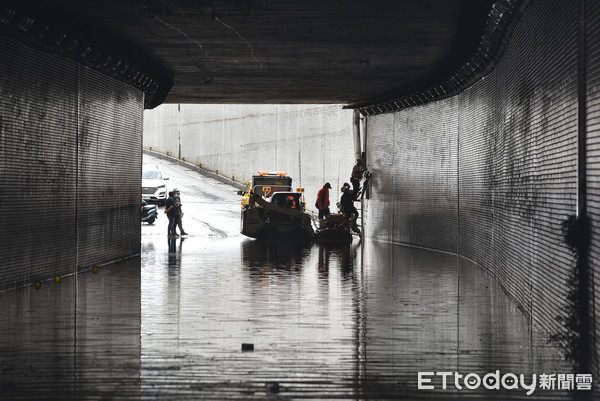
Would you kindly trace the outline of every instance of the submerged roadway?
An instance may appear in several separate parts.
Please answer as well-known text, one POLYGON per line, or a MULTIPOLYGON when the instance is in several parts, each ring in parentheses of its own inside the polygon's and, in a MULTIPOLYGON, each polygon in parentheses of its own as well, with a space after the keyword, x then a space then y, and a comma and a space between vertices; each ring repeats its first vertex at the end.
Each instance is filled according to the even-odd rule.
POLYGON ((235 188, 171 162, 146 156, 144 161, 158 164, 171 186, 181 190, 187 237, 169 241, 164 207, 156 224, 143 224, 140 257, 60 280, 0 294, 0 317, 0 348, 2 352, 2 397, 12 400, 118 399, 122 400, 275 399, 571 399, 572 391, 536 389, 530 396, 523 387, 506 390, 488 390, 483 387, 457 389, 451 377, 443 390, 440 376, 428 376, 433 389, 418 389, 418 372, 436 372, 524 374, 529 385, 533 374, 563 374, 572 371, 559 349, 549 344, 546 336, 522 313, 488 274, 453 255, 385 244, 356 241, 345 247, 327 247, 314 244, 300 248, 282 245, 267 247, 239 234, 240 199, 235 188))

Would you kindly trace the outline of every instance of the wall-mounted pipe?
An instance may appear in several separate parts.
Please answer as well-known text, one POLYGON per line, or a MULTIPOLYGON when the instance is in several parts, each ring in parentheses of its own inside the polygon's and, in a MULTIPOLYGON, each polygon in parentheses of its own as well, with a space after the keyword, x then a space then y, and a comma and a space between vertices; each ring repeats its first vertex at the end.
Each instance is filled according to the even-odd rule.
POLYGON ((361 159, 362 155, 362 151, 360 131, 361 120, 360 116, 360 112, 358 109, 354 109, 353 122, 354 142, 355 160, 361 159))

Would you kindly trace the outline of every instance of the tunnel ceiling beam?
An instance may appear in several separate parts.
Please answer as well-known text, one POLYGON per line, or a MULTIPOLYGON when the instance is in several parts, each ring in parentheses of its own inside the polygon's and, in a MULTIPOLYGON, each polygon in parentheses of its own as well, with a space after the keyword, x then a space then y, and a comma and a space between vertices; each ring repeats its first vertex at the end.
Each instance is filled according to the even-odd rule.
POLYGON ((455 69, 448 69, 445 74, 440 73, 438 82, 432 85, 426 85, 414 91, 395 91, 376 99, 367 100, 361 103, 352 104, 346 107, 359 109, 363 115, 374 115, 392 112, 446 98, 456 95, 481 79, 494 68, 503 52, 505 43, 510 35, 514 26, 531 0, 499 0, 494 3, 487 20, 485 29, 477 47, 469 56, 465 58, 459 67, 455 69))
POLYGON ((130 83, 146 92, 147 108, 162 103, 282 103, 295 104, 318 103, 345 103, 366 113, 383 112, 420 103, 439 96, 446 96, 463 83, 464 69, 470 77, 474 62, 477 69, 485 69, 485 59, 472 56, 490 41, 483 34, 495 30, 488 25, 493 17, 502 21, 525 0, 423 0, 417 1, 361 0, 333 1, 243 0, 181 0, 163 1, 149 0, 136 2, 75 0, 5 0, 0 3, 0 27, 2 33, 66 56, 130 83))
POLYGON ((63 21, 59 23, 36 12, 29 12, 21 8, 0 4, 0 34, 13 38, 39 50, 65 57, 129 84, 137 88, 145 93, 145 108, 152 108, 162 103, 172 85, 169 72, 156 62, 133 47, 128 48, 121 43, 117 45, 91 39, 92 35, 86 36, 63 21))

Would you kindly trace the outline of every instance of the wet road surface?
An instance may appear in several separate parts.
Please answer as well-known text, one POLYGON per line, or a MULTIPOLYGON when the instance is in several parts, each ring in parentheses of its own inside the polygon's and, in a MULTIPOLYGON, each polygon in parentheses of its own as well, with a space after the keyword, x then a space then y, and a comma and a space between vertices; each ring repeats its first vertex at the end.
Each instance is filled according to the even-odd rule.
POLYGON ((509 390, 467 389, 464 382, 460 391, 451 376, 444 391, 441 376, 426 376, 435 389, 418 389, 418 372, 455 372, 482 376, 493 372, 523 374, 529 384, 533 374, 575 374, 563 356, 529 320, 485 272, 451 255, 411 248, 356 241, 345 247, 279 245, 271 248, 239 235, 240 199, 235 189, 172 163, 154 160, 182 195, 186 238, 167 240, 167 217, 162 213, 155 224, 142 226, 141 257, 45 285, 0 293, 1 400, 61 400, 163 400, 236 399, 247 400, 310 399, 552 399, 569 400, 590 392, 536 389, 529 397, 523 387, 509 390), (254 350, 242 351, 242 344, 251 344, 254 350))

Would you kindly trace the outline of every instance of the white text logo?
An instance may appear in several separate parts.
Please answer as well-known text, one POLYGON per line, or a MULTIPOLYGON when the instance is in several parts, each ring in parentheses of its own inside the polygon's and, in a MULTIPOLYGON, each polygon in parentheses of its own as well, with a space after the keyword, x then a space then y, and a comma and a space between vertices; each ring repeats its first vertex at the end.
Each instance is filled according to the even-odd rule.
POLYGON ((522 374, 518 375, 511 373, 502 374, 498 369, 494 372, 488 373, 482 376, 475 373, 462 374, 457 372, 418 372, 418 390, 432 390, 438 388, 445 390, 451 386, 459 390, 474 390, 483 387, 489 390, 501 390, 499 389, 516 390, 521 389, 525 391, 527 395, 531 395, 536 389, 549 390, 592 390, 592 374, 542 374, 538 375, 534 374, 527 378, 522 374))

